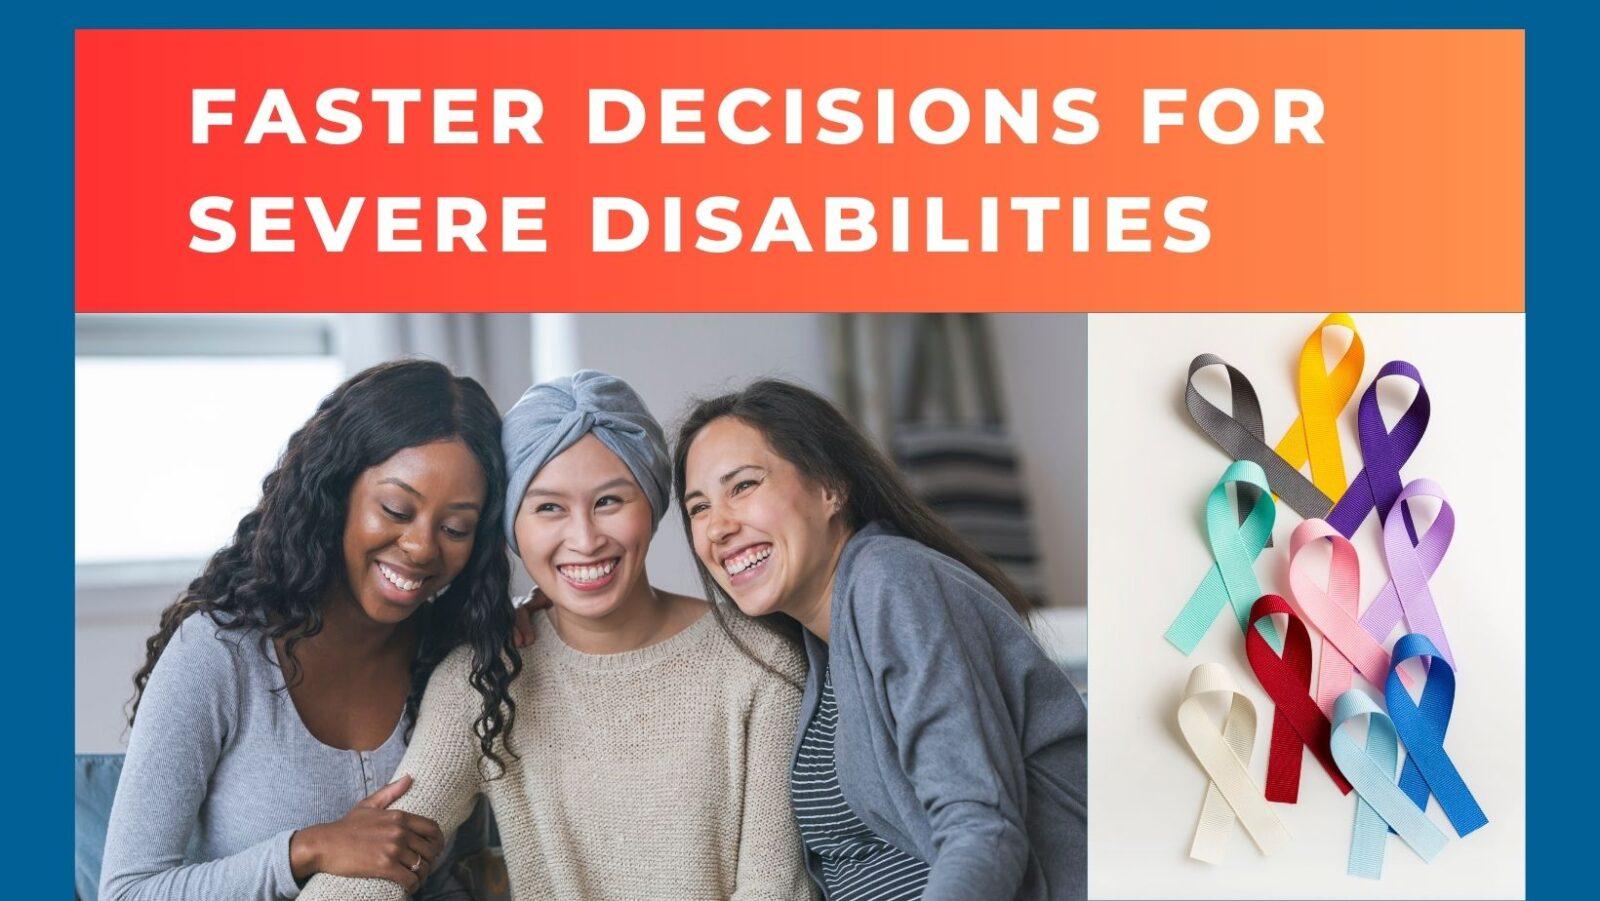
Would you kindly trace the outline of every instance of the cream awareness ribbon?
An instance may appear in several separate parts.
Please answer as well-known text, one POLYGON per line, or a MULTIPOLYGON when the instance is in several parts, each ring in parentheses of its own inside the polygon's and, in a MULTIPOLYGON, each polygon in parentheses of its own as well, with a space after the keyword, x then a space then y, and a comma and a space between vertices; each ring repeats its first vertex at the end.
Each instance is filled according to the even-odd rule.
POLYGON ((1209 662, 1196 666, 1190 674, 1178 712, 1179 728, 1197 761, 1210 778, 1189 855, 1207 863, 1219 863, 1231 824, 1237 818, 1263 854, 1269 855, 1287 843, 1289 835, 1268 804, 1259 787, 1251 781, 1247 767, 1253 753, 1257 728, 1256 709, 1248 697, 1236 690, 1233 679, 1222 665, 1209 662), (1221 731, 1205 709, 1205 697, 1220 694, 1228 699, 1227 713, 1221 731))

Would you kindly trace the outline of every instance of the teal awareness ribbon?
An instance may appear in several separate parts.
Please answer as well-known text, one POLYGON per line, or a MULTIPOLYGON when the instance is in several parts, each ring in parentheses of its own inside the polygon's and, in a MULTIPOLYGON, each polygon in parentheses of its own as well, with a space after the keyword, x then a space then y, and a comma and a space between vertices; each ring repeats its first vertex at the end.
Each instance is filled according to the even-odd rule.
MULTIPOLYGON (((1250 628, 1250 609, 1263 593, 1252 566, 1268 542, 1275 520, 1276 504, 1261 465, 1242 459, 1229 465, 1208 496, 1205 506, 1205 527, 1214 563, 1165 633, 1166 639, 1186 655, 1193 651, 1226 604, 1232 606, 1242 633, 1250 628), (1255 502, 1247 515, 1241 516, 1237 501, 1239 497, 1255 502), (1236 500, 1229 500, 1228 485, 1236 485, 1236 500)), ((1263 618, 1255 626, 1276 653, 1282 650, 1282 639, 1270 618, 1263 618)))
POLYGON ((1398 740, 1393 721, 1360 689, 1350 689, 1335 701, 1332 722, 1331 752, 1336 764, 1355 790, 1358 799, 1347 869, 1348 874, 1373 879, 1380 878, 1388 832, 1392 828, 1424 861, 1431 862, 1445 846, 1447 838, 1395 783, 1398 766, 1398 740), (1367 741, 1364 749, 1348 732, 1349 721, 1367 716, 1367 741))

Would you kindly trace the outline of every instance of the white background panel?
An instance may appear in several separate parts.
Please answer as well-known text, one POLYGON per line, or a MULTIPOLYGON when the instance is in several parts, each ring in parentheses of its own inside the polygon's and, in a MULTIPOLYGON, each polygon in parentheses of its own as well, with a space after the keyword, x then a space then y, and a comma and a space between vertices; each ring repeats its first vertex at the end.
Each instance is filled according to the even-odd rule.
MULTIPOLYGON (((1259 709, 1260 723, 1251 772, 1259 786, 1265 778, 1273 706, 1248 667, 1240 631, 1226 611, 1188 658, 1166 642, 1162 634, 1212 562, 1202 526, 1203 501, 1229 461, 1192 423, 1182 402, 1188 362, 1200 352, 1214 352, 1248 374, 1261 399, 1269 442, 1275 443, 1296 415, 1296 364, 1303 340, 1321 319, 1316 315, 1091 315, 1089 319, 1090 898, 1505 898, 1525 895, 1524 612, 1524 318, 1520 315, 1356 315, 1368 360, 1356 398, 1384 362, 1399 358, 1417 365, 1430 392, 1433 416, 1418 451, 1401 471, 1407 481, 1424 475, 1442 484, 1458 517, 1454 539, 1431 585, 1458 663, 1457 699, 1445 746, 1490 819, 1486 827, 1460 840, 1434 802, 1428 813, 1451 840, 1431 866, 1391 835, 1381 882, 1345 875, 1355 798, 1341 795, 1309 754, 1304 757, 1299 804, 1273 806, 1293 837, 1288 847, 1264 858, 1236 823, 1223 864, 1207 865, 1187 856, 1207 780, 1176 730, 1176 711, 1188 672, 1203 660, 1224 663, 1259 709)), ((1285 594, 1288 536, 1301 519, 1280 504, 1275 539, 1256 566, 1265 590, 1285 594)), ((1363 609, 1388 579, 1375 516, 1354 537, 1361 560, 1363 609)), ((1340 417, 1348 477, 1360 469, 1355 398, 1340 417)), ((1385 410, 1392 421, 1405 400, 1384 390, 1385 410)))

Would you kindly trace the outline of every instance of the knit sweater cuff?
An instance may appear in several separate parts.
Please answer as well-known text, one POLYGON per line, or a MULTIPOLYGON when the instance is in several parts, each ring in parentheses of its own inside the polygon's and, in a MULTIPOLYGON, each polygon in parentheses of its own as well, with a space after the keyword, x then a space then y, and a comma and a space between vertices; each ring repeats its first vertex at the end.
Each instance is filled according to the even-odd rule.
POLYGON ((301 888, 294 877, 290 855, 290 843, 295 830, 289 829, 278 833, 271 841, 269 862, 271 877, 274 884, 271 888, 275 897, 290 899, 298 898, 301 888))

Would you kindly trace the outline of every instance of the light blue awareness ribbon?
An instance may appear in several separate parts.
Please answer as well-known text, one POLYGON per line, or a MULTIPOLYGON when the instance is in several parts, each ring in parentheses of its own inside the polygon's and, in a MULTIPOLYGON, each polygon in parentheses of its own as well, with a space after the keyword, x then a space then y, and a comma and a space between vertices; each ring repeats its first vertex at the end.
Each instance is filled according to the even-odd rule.
MULTIPOLYGON (((1250 609, 1263 592, 1252 567, 1271 535, 1275 519, 1275 502, 1262 467, 1253 461, 1241 460, 1230 464, 1209 494, 1205 507, 1205 527, 1214 562, 1165 634, 1166 639, 1186 655, 1193 651, 1226 604, 1231 604, 1242 632, 1250 627, 1250 609), (1230 501, 1227 488, 1231 484, 1259 489, 1252 509, 1241 519, 1235 501, 1230 501)), ((1256 626, 1275 652, 1282 652, 1282 639, 1270 618, 1263 618, 1256 626)), ((1253 492, 1236 492, 1236 496, 1248 496, 1253 492)))
POLYGON ((1359 689, 1350 689, 1335 701, 1332 720, 1331 752, 1335 762, 1357 793, 1357 805, 1347 870, 1350 875, 1379 879, 1390 827, 1425 861, 1431 862, 1444 847, 1448 839, 1400 789, 1394 780, 1398 762, 1396 726, 1371 698, 1359 689), (1360 746, 1345 727, 1349 721, 1367 715, 1367 746, 1360 746))
POLYGON ((1450 665, 1430 639, 1420 632, 1403 635, 1395 644, 1385 688, 1385 701, 1396 730, 1408 753, 1399 786, 1420 810, 1425 810, 1430 793, 1436 798, 1458 835, 1463 837, 1487 824, 1488 820, 1443 746, 1455 694, 1455 675, 1450 665), (1427 675, 1419 703, 1414 701, 1399 680, 1398 668, 1406 659, 1428 657, 1427 675))

